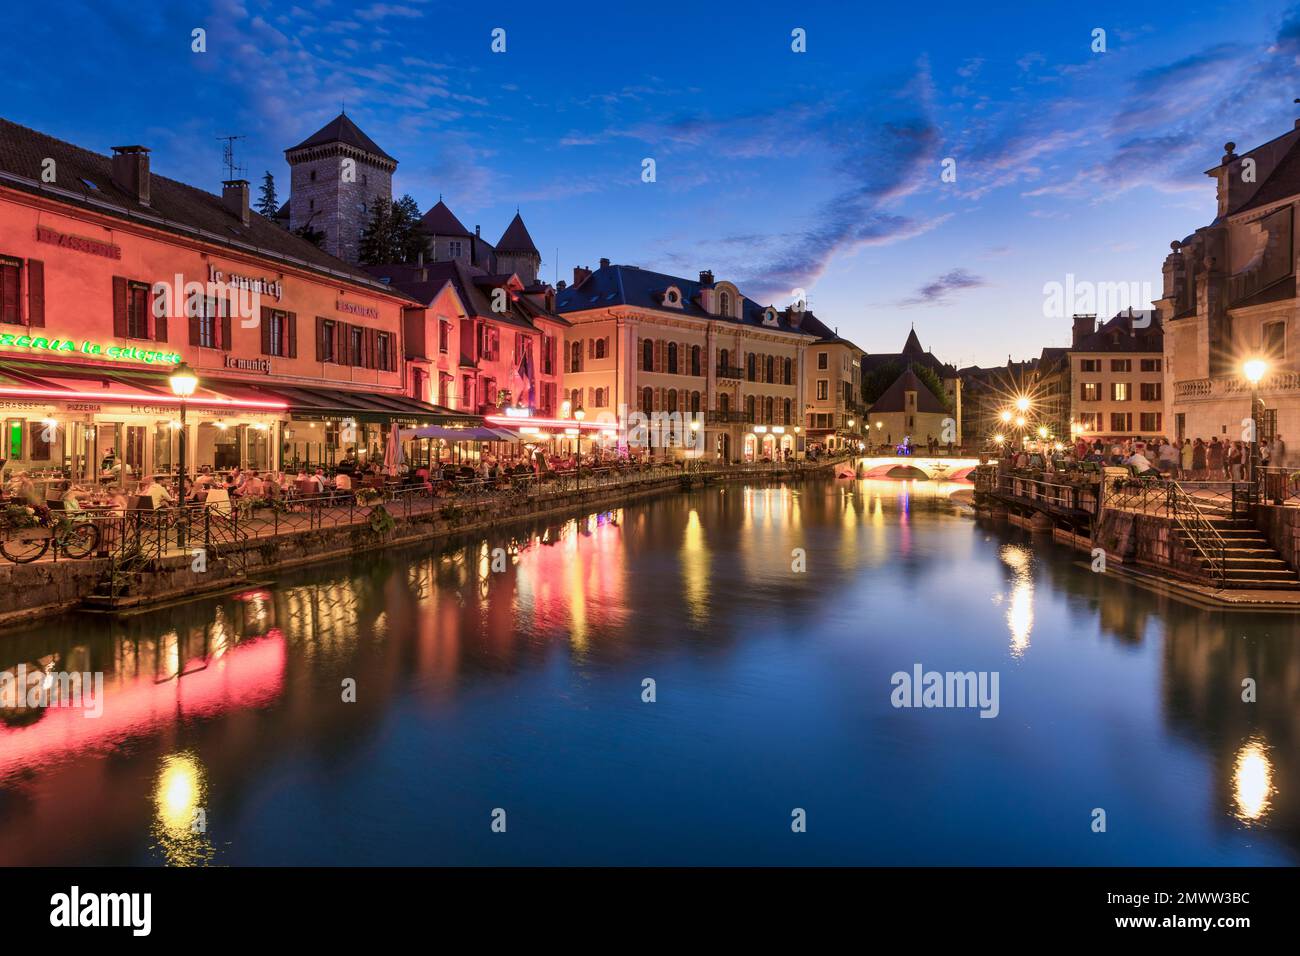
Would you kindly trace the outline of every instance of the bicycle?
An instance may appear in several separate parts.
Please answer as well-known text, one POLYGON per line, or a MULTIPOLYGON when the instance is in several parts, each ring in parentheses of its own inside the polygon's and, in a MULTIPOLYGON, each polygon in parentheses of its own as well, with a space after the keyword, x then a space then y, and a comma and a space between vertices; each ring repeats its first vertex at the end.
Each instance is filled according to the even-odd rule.
POLYGON ((0 516, 0 555, 16 564, 32 563, 44 556, 52 543, 58 550, 71 559, 80 560, 94 553, 100 541, 100 530, 91 517, 86 515, 71 517, 53 514, 50 509, 11 505, 0 516))

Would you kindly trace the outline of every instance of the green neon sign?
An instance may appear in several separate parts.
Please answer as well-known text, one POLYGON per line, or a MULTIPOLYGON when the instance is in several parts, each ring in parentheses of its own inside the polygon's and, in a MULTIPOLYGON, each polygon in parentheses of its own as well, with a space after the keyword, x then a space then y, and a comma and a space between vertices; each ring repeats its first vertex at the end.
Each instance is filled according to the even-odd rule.
POLYGON ((181 363, 180 353, 146 349, 131 345, 104 344, 85 340, 78 342, 72 339, 50 338, 13 333, 0 333, 0 347, 4 347, 36 352, 64 353, 107 358, 117 361, 130 361, 148 364, 174 365, 181 363))

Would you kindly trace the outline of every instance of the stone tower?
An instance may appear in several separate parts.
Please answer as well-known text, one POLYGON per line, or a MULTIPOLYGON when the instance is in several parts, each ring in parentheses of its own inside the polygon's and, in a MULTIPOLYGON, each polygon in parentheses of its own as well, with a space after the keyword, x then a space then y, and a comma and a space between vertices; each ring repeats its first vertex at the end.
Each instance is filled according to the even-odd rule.
POLYGON ((497 271, 504 273, 516 273, 526 287, 537 282, 541 261, 541 257, 518 211, 496 245, 497 271))
POLYGON ((380 198, 392 200, 392 176, 398 162, 381 149, 348 117, 343 113, 297 146, 284 151, 291 170, 289 228, 295 231, 307 225, 326 234, 322 245, 325 251, 353 263, 358 263, 360 238, 371 217, 374 203, 380 198))

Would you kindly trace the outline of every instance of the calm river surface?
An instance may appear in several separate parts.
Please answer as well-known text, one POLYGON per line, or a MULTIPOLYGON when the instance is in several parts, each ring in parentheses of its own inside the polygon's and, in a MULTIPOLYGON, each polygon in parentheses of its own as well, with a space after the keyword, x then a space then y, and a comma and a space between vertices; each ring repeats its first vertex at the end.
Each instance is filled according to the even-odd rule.
POLYGON ((273 585, 116 621, 83 615, 0 635, 0 667, 105 672, 103 716, 64 707, 0 713, 0 864, 1294 864, 1300 856, 1300 622, 1297 615, 1205 612, 1087 567, 1080 555, 1013 528, 979 523, 948 497, 955 485, 831 480, 779 487, 711 489, 432 547, 386 552, 285 576, 273 585), (895 709, 891 674, 924 669, 998 673, 999 715, 983 720, 975 709, 895 709), (492 548, 509 549, 508 568, 492 573, 492 548), (1241 702, 1245 677, 1257 681, 1257 703, 1241 702), (791 832, 793 809, 806 810, 807 832, 791 832), (505 810, 506 833, 491 832, 494 809, 505 810), (1106 811, 1106 833, 1092 832, 1095 807, 1106 811), (805 550, 806 572, 792 572, 793 549, 805 550), (643 679, 655 680, 655 702, 642 702, 643 679), (343 701, 344 680, 356 680, 356 702, 343 701))

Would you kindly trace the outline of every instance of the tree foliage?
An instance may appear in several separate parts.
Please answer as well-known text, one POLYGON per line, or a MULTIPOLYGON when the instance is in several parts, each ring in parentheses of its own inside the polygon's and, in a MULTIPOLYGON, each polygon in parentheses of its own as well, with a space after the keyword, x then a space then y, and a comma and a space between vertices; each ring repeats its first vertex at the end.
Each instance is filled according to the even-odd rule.
POLYGON ((864 375, 862 381, 862 398, 865 405, 869 407, 877 401, 884 393, 903 373, 909 367, 916 376, 935 396, 945 408, 951 411, 949 400, 945 393, 941 379, 933 369, 915 362, 906 366, 896 360, 891 360, 864 375))
POLYGON ((278 203, 274 179, 270 171, 266 171, 260 189, 259 200, 255 210, 264 217, 273 219, 278 210, 278 203))
POLYGON ((359 253, 361 262, 368 265, 414 262, 427 245, 427 236, 422 225, 418 205, 408 193, 395 202, 383 197, 376 200, 371 211, 371 218, 361 237, 359 253))

